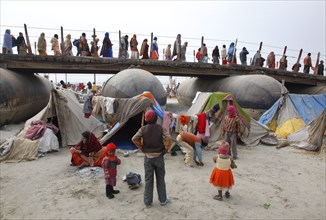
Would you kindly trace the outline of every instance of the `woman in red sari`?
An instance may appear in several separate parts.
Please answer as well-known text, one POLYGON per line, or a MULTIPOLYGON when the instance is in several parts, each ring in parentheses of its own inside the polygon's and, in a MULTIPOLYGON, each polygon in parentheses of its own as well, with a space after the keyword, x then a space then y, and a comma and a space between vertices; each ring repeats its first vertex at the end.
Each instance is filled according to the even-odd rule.
POLYGON ((102 147, 100 143, 96 137, 92 132, 86 131, 82 133, 82 138, 81 142, 74 147, 70 148, 70 151, 72 154, 71 162, 72 166, 84 167, 87 166, 100 166, 104 157, 105 147, 102 147))

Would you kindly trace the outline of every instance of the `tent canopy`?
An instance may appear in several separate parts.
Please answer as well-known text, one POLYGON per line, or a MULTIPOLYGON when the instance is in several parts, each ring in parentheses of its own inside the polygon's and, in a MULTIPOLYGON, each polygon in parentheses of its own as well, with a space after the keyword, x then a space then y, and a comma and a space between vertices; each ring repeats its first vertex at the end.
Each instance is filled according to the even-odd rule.
MULTIPOLYGON (((100 140, 101 144, 104 145, 110 142, 114 142, 118 148, 125 149, 136 149, 135 145, 132 143, 131 138, 138 130, 142 126, 143 116, 143 112, 150 108, 154 110, 161 119, 163 118, 163 111, 161 107, 157 101, 154 97, 151 92, 145 92, 132 98, 116 98, 114 101, 114 108, 116 121, 114 125, 100 140)), ((104 104, 101 106, 105 106, 104 104)))
POLYGON ((91 131, 97 136, 101 134, 103 130, 103 124, 99 120, 92 116, 85 119, 82 107, 74 93, 68 90, 57 90, 53 89, 51 92, 49 101, 46 107, 35 116, 26 121, 24 130, 26 131, 30 126, 31 122, 37 120, 42 120, 46 122, 56 117, 57 119, 58 125, 56 125, 59 129, 61 136, 61 146, 71 146, 75 145, 79 143, 81 139, 81 134, 85 131, 91 131))
POLYGON ((233 97, 231 93, 216 92, 212 93, 208 92, 198 92, 193 100, 192 105, 189 109, 187 113, 189 115, 195 115, 199 113, 204 112, 210 109, 217 103, 220 105, 220 111, 216 113, 221 117, 221 121, 210 125, 210 134, 209 143, 212 144, 219 140, 223 139, 221 132, 221 129, 224 124, 224 118, 228 112, 226 111, 228 103, 232 103, 236 107, 238 116, 242 123, 242 127, 243 135, 241 139, 245 144, 250 145, 257 145, 259 142, 261 137, 268 135, 269 129, 265 126, 251 118, 241 107, 233 97))
POLYGON ((259 121, 263 124, 267 125, 271 131, 275 131, 276 134, 284 138, 290 134, 302 128, 307 124, 318 116, 322 113, 326 106, 326 94, 314 95, 305 95, 289 94, 285 94, 285 96, 276 101, 273 106, 262 115, 259 121))

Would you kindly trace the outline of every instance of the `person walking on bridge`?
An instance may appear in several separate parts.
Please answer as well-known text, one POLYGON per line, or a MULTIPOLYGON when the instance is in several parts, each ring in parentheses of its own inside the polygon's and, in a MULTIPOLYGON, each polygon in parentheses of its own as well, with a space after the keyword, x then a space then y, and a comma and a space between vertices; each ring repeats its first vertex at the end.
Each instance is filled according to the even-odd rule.
POLYGON ((131 57, 131 59, 139 59, 138 43, 137 39, 136 34, 134 34, 130 41, 131 57))
POLYGON ((175 56, 177 56, 176 60, 179 61, 181 60, 181 34, 178 34, 176 39, 174 43, 172 58, 175 56))
POLYGON ((3 47, 2 53, 5 54, 13 54, 12 47, 12 38, 10 29, 8 29, 5 31, 3 43, 2 49, 3 47))
POLYGON ((53 38, 52 38, 50 42, 51 42, 52 46, 52 51, 53 49, 54 56, 60 56, 61 54, 59 45, 58 36, 56 33, 53 38))
POLYGON ((215 64, 219 64, 220 54, 218 46, 216 45, 212 52, 213 63, 215 64))
POLYGON ((142 44, 140 54, 142 57, 141 59, 149 59, 148 51, 149 47, 148 42, 147 44, 148 40, 146 39, 144 39, 142 44))
POLYGON ((16 41, 17 47, 17 51, 19 55, 20 53, 20 48, 24 43, 26 45, 24 37, 22 32, 19 32, 19 36, 18 36, 16 41))
POLYGON ((41 33, 39 38, 38 39, 38 45, 37 43, 38 51, 40 56, 47 56, 46 49, 47 45, 46 44, 45 34, 43 33, 41 33))
POLYGON ((172 61, 171 45, 172 44, 168 44, 167 48, 165 50, 165 61, 172 61))
POLYGON ((268 68, 275 69, 275 55, 273 51, 271 51, 267 57, 267 64, 268 68))
POLYGON ((64 48, 63 55, 72 56, 73 56, 72 49, 71 36, 69 33, 66 37, 66 39, 64 43, 64 48))
POLYGON ((112 48, 113 44, 112 44, 110 39, 109 36, 109 32, 107 32, 106 31, 105 36, 103 40, 102 46, 100 54, 100 56, 107 57, 111 57, 112 59, 113 55, 112 48))
POLYGON ((304 59, 304 73, 308 73, 308 75, 310 71, 310 67, 312 67, 311 57, 311 53, 308 53, 306 57, 304 59))
POLYGON ((242 65, 247 65, 247 56, 249 53, 246 48, 247 47, 243 47, 243 48, 239 55, 240 59, 242 65))

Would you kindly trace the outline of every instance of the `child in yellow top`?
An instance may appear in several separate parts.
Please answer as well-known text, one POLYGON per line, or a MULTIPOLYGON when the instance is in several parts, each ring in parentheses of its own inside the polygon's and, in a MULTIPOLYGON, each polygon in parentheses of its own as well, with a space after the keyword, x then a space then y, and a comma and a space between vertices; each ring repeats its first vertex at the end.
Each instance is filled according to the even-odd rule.
POLYGON ((228 198, 230 197, 230 193, 229 191, 232 187, 234 184, 233 173, 232 175, 231 166, 232 160, 229 155, 229 144, 224 141, 220 144, 219 149, 219 154, 215 155, 214 154, 213 160, 216 164, 216 165, 211 174, 210 179, 210 183, 217 187, 218 191, 218 195, 215 195, 213 198, 216 200, 222 201, 223 196, 222 195, 222 190, 224 189, 226 190, 225 197, 228 198))

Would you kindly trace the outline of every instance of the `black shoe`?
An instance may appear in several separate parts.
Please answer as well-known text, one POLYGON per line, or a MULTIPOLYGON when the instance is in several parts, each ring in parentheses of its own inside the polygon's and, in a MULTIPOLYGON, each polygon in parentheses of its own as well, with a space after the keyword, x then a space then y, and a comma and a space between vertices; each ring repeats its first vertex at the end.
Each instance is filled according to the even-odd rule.
POLYGON ((113 199, 115 197, 113 196, 115 195, 111 194, 107 196, 109 199, 113 199))
POLYGON ((113 194, 117 194, 121 192, 118 190, 113 190, 112 192, 113 194))

